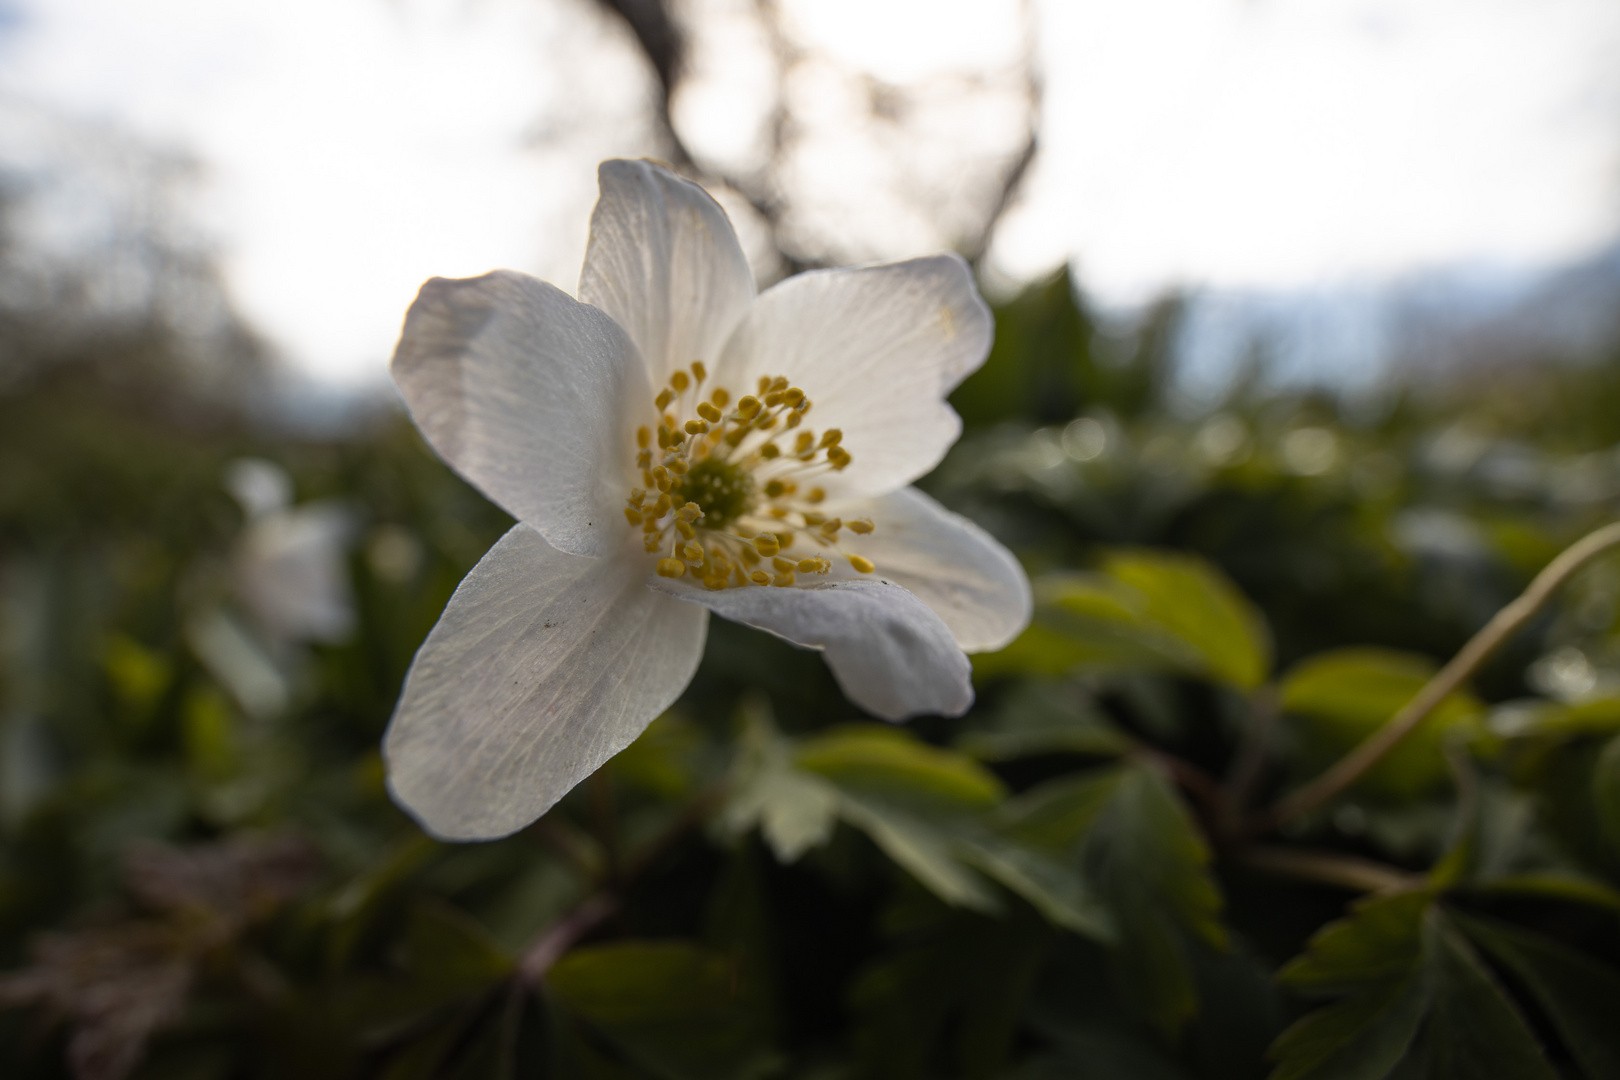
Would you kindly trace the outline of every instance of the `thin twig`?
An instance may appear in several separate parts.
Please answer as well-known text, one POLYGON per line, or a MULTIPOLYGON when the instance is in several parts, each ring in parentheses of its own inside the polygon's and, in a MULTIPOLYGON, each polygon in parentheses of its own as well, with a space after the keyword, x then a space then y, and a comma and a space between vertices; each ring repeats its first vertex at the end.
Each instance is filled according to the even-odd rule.
POLYGON ((619 910, 621 902, 616 894, 609 892, 599 892, 591 895, 569 913, 553 924, 523 951, 518 966, 518 977, 529 987, 537 987, 550 968, 579 940, 619 910))
POLYGON ((1244 726, 1239 747, 1222 785, 1224 812, 1220 824, 1223 832, 1233 835, 1240 834, 1242 822, 1264 768, 1280 710, 1279 697, 1275 686, 1267 685, 1257 689, 1249 696, 1250 714, 1249 723, 1244 726))
POLYGON ((1223 805, 1223 796, 1219 785, 1215 779, 1199 767, 1181 758, 1144 743, 1136 743, 1131 750, 1131 755, 1156 767, 1197 799, 1207 816, 1213 818, 1220 813, 1223 805))
POLYGON ((1419 887, 1425 882, 1424 876, 1362 858, 1315 850, 1255 846, 1239 850, 1234 858, 1239 864, 1270 874, 1336 886, 1362 892, 1376 893, 1402 891, 1419 887))
POLYGON ((1254 822, 1258 829, 1274 828, 1331 801, 1365 775, 1483 665, 1505 641, 1534 617, 1562 584, 1594 558, 1620 544, 1620 521, 1596 530, 1563 552, 1538 574, 1524 593, 1497 613, 1399 712, 1325 772, 1278 802, 1254 822))

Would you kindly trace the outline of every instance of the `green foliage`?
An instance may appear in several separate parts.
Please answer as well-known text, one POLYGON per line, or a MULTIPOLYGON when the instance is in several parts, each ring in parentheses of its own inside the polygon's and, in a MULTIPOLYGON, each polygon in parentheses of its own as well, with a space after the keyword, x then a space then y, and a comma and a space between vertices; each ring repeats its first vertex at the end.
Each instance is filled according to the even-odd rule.
POLYGON ((0 1053, 7 1078, 646 1078, 1307 1080, 1613 1076, 1620 1066, 1620 709, 1620 568, 1600 560, 1358 785, 1281 827, 1259 813, 1382 726, 1554 553, 1620 508, 1620 391, 1611 362, 1356 402, 1243 386, 1192 419, 1167 384, 1178 306, 1165 303, 1132 332, 1101 331, 1062 275, 1001 306, 994 358, 953 396, 970 434, 925 485, 1013 546, 1036 582, 1036 621, 1009 649, 974 657, 979 702, 965 717, 884 726, 845 703, 818 656, 719 620, 694 683, 665 717, 532 827, 494 844, 433 842, 389 802, 378 744, 409 662, 458 581, 510 523, 436 461, 398 416, 359 418, 335 435, 292 438, 185 393, 159 365, 115 382, 100 367, 38 377, 0 398, 0 961, 0 1053), (223 486, 228 464, 247 455, 273 460, 290 475, 298 505, 335 500, 353 520, 346 561, 355 628, 332 641, 279 638, 254 611, 236 577, 248 523, 223 486))

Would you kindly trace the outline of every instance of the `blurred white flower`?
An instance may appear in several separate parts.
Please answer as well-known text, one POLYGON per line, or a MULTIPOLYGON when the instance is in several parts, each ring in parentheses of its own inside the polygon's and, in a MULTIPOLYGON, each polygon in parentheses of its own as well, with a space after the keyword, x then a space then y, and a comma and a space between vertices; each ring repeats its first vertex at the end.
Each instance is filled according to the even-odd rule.
POLYGON ((636 736, 681 694, 700 661, 710 611, 821 651, 846 695, 884 719, 963 712, 973 701, 966 652, 1002 647, 1029 622, 1030 587, 1015 558, 980 529, 907 485, 936 465, 961 429, 945 395, 985 360, 993 327, 965 263, 954 255, 799 275, 759 295, 727 216, 702 189, 644 161, 603 164, 578 299, 515 271, 427 283, 408 314, 392 370, 419 427, 440 456, 520 521, 466 577, 415 659, 384 742, 392 794, 434 834, 452 839, 494 838, 525 826, 636 736))
POLYGON ((248 520, 231 556, 234 589, 260 628, 275 642, 311 641, 332 643, 347 639, 354 630, 355 613, 345 556, 356 526, 348 508, 327 501, 292 507, 292 481, 280 467, 258 458, 234 461, 227 473, 227 487, 242 505, 248 520))

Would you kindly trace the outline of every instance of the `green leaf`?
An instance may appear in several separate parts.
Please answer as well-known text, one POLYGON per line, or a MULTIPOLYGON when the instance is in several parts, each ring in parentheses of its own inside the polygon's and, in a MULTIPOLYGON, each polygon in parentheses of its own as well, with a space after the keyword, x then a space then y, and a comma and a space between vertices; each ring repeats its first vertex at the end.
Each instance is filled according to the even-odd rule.
POLYGON ((964 754, 933 747, 904 730, 873 724, 841 727, 800 743, 793 759, 799 768, 831 780, 844 790, 879 794, 888 799, 910 797, 974 808, 986 808, 1000 802, 1006 793, 1000 781, 980 764, 964 754))
POLYGON ((743 729, 730 787, 733 793, 718 819, 723 832, 736 837, 758 826, 779 862, 792 864, 807 851, 828 842, 837 821, 838 791, 822 779, 793 767, 791 743, 779 735, 762 701, 750 701, 743 707, 743 729))
POLYGON ((1484 891, 1498 894, 1537 896, 1563 900, 1620 911, 1620 891, 1594 878, 1568 871, 1554 871, 1517 874, 1494 879, 1479 887, 1484 891))
POLYGON ((1054 925, 1102 941, 1113 941, 1116 935, 1109 912, 1075 865, 988 831, 977 830, 957 838, 955 849, 957 856, 1027 901, 1054 925))
POLYGON ((1592 778, 1592 794, 1598 819, 1607 838, 1616 850, 1620 852, 1620 735, 1615 735, 1604 747, 1597 759, 1592 778))
POLYGON ((1071 685, 1033 680, 1021 681, 1007 693, 987 727, 966 733, 956 741, 956 749, 981 760, 1000 761, 1041 754, 1062 753, 1116 756, 1130 748, 1131 740, 1114 726, 1101 711, 1071 685))
POLYGON ((1270 1055, 1278 1064, 1271 1080, 1378 1080, 1398 1074, 1453 1079, 1487 1076, 1527 1080, 1553 1080, 1554 1075, 1526 1022, 1434 900, 1434 892, 1425 890, 1362 902, 1348 917, 1321 930, 1310 942, 1306 954, 1286 967, 1278 979, 1299 991, 1342 993, 1343 999, 1296 1022, 1274 1042, 1270 1055))
POLYGON ((1113 579, 1136 590, 1146 601, 1143 613, 1146 622, 1163 628, 1197 652, 1204 672, 1213 679, 1241 690, 1251 690, 1265 681, 1271 667, 1271 641, 1263 616, 1224 574, 1204 560, 1186 554, 1132 549, 1111 554, 1104 562, 1104 570, 1113 579))
POLYGON ((742 984, 739 968, 723 956, 687 942, 628 942, 576 948, 552 966, 545 979, 552 1001, 614 1040, 629 1056, 656 1075, 677 1080, 711 1080, 760 1076, 770 1067, 773 1056, 764 1043, 761 1021, 749 1004, 750 988, 742 984))
POLYGON ((886 855, 948 904, 986 913, 998 913, 1002 904, 981 877, 956 857, 954 836, 950 824, 931 821, 911 809, 890 805, 879 799, 844 792, 840 796, 839 811, 841 818, 868 835, 886 855))
POLYGON ((1527 1023, 1459 932, 1435 909, 1426 918, 1424 952, 1437 983, 1432 1012, 1424 1037, 1431 1076, 1439 1080, 1470 1080, 1487 1076, 1504 1080, 1557 1080, 1557 1073, 1547 1061, 1527 1023))
POLYGON ((440 901, 424 900, 413 909, 405 940, 406 964, 412 971, 431 978, 447 995, 488 986, 508 976, 515 963, 484 929, 466 913, 440 901))
POLYGON ((1620 973, 1547 938, 1496 921, 1453 916, 1464 931, 1517 976, 1538 1001, 1574 1057, 1591 1080, 1620 1076, 1620 1033, 1613 1022, 1620 1011, 1620 973))
POLYGON ((1187 952, 1189 938, 1224 949, 1227 935, 1220 918, 1222 899, 1209 869, 1210 851, 1176 793, 1155 770, 1132 764, 1047 782, 1009 802, 996 817, 1004 831, 1025 843, 1067 853, 1080 861, 1084 876, 1107 906, 1117 942, 1112 955, 1116 977, 1128 996, 1162 1031, 1173 1032, 1197 1009, 1197 991, 1187 952))
MULTIPOLYGON (((1424 686, 1437 668, 1425 657, 1383 649, 1347 648, 1316 655, 1291 669, 1280 684, 1282 710, 1294 718, 1308 768, 1314 770, 1343 755, 1384 724, 1424 686)), ((1484 706, 1470 694, 1457 692, 1445 698, 1424 723, 1358 784, 1357 790, 1405 800, 1445 784, 1448 775, 1442 747, 1450 731, 1477 732, 1484 706)))

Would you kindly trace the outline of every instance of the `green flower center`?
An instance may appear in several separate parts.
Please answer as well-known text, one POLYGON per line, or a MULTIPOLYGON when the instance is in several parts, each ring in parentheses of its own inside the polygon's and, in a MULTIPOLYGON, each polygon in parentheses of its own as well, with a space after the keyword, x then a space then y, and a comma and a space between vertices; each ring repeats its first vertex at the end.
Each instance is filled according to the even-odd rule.
POLYGON ((679 494, 688 502, 696 503, 702 513, 705 528, 717 530, 726 528, 747 514, 752 509, 755 484, 752 474, 733 461, 709 457, 694 463, 678 486, 679 494))

